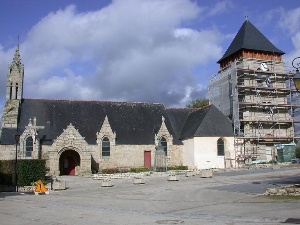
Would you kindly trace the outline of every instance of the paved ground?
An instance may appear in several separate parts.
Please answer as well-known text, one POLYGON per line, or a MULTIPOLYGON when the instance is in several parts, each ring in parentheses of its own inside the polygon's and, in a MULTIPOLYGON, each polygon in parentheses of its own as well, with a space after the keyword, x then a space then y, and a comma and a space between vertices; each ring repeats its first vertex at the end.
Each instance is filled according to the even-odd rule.
POLYGON ((189 224, 193 225, 206 224, 223 224, 227 225, 242 224, 281 224, 287 221, 293 223, 300 222, 300 198, 273 198, 260 195, 265 191, 266 187, 273 187, 291 184, 300 183, 300 165, 293 167, 287 167, 274 170, 268 169, 256 169, 229 171, 214 173, 213 178, 201 178, 197 176, 189 177, 179 176, 179 181, 167 181, 167 177, 146 176, 144 185, 134 185, 131 179, 113 180, 114 187, 101 187, 101 181, 83 177, 69 176, 60 177, 60 179, 66 180, 68 189, 61 191, 51 191, 49 195, 40 195, 13 193, 0 193, 0 224, 29 225, 80 225, 84 224, 88 225, 99 224, 127 225, 176 224, 189 224))

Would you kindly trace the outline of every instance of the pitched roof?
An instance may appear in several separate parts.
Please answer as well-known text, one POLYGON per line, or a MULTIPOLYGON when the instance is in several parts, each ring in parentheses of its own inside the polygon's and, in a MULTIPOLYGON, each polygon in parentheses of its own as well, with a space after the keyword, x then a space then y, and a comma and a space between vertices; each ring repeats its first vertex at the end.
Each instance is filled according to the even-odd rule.
POLYGON ((183 139, 194 137, 201 137, 224 136, 232 136, 234 135, 232 127, 232 122, 219 110, 213 105, 208 106, 197 110, 190 113, 186 122, 182 130, 180 138, 183 139))
POLYGON ((17 143, 16 142, 15 137, 16 132, 17 134, 17 129, 15 128, 2 128, 0 131, 0 143, 4 145, 13 144, 17 143))
POLYGON ((224 59, 242 49, 256 50, 274 53, 277 53, 281 55, 285 54, 284 52, 280 50, 271 43, 249 20, 246 20, 241 27, 232 42, 223 56, 218 62, 219 63, 224 59))
POLYGON ((96 144, 96 133, 99 132, 106 115, 107 115, 110 125, 113 131, 116 132, 117 137, 116 144, 153 144, 155 133, 157 133, 162 123, 162 117, 165 113, 165 107, 161 104, 139 103, 115 102, 93 101, 79 101, 57 100, 42 100, 24 99, 22 103, 20 120, 19 125, 21 129, 27 125, 30 118, 37 117, 37 125, 45 126, 45 129, 40 130, 40 134, 44 139, 44 141, 49 140, 50 143, 62 133, 70 123, 76 128, 89 144, 96 144))
MULTIPOLYGON (((155 144, 154 138, 161 126, 162 122, 162 115, 165 119, 165 123, 170 133, 173 137, 173 144, 183 145, 181 138, 196 136, 228 136, 233 135, 231 121, 218 110, 215 106, 211 105, 202 109, 189 109, 185 108, 175 109, 166 109, 163 104, 147 103, 114 102, 98 101, 82 101, 60 100, 32 99, 23 99, 21 103, 20 115, 19 116, 18 133, 23 133, 31 118, 36 117, 37 126, 44 126, 44 129, 40 129, 38 132, 39 137, 44 145, 51 145, 58 136, 71 124, 75 127, 88 144, 96 144, 96 133, 99 132, 106 116, 113 131, 116 132, 116 144, 128 144, 132 145, 151 144, 155 144)), ((15 144, 14 136, 16 129, 3 128, 1 132, 0 144, 15 144)))
POLYGON ((182 141, 178 142, 180 138, 181 132, 186 121, 189 115, 189 114, 192 110, 193 109, 183 108, 170 108, 166 109, 168 117, 168 121, 169 121, 173 129, 171 129, 175 132, 173 134, 174 144, 182 143, 180 142, 182 141))

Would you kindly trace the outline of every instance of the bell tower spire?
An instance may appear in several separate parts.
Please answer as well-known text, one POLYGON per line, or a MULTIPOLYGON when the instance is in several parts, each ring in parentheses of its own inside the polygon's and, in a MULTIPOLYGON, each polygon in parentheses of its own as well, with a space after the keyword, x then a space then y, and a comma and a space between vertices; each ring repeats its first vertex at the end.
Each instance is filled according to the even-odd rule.
POLYGON ((21 100, 23 96, 23 86, 24 70, 24 66, 21 62, 21 60, 19 52, 19 44, 18 44, 16 49, 12 63, 8 66, 7 82, 6 91, 6 100, 21 100))
POLYGON ((19 43, 16 48, 12 63, 8 66, 7 80, 6 91, 6 100, 2 116, 2 121, 1 119, 2 124, 2 128, 18 128, 18 120, 19 110, 21 102, 23 95, 23 86, 24 70, 24 66, 21 62, 19 51, 19 43))

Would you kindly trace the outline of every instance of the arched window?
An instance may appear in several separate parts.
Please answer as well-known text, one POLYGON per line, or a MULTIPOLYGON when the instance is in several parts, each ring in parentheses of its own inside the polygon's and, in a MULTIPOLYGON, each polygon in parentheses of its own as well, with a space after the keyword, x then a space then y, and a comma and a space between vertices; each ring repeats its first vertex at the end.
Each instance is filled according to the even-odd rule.
POLYGON ((164 148, 165 156, 167 156, 167 142, 165 138, 163 136, 161 139, 161 144, 164 148))
POLYGON ((106 137, 104 137, 102 141, 102 156, 110 156, 110 142, 108 138, 106 137))
POLYGON ((33 147, 33 138, 30 136, 26 138, 26 144, 25 153, 25 157, 32 157, 33 147))
POLYGON ((224 156, 225 155, 224 146, 224 140, 220 138, 219 138, 217 142, 217 150, 218 156, 224 156))

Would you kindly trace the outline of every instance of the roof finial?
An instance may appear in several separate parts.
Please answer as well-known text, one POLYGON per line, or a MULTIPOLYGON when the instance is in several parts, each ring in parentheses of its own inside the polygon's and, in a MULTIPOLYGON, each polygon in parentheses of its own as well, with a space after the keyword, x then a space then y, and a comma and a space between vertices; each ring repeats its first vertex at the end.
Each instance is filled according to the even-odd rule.
POLYGON ((245 15, 245 20, 248 21, 248 15, 245 15))

